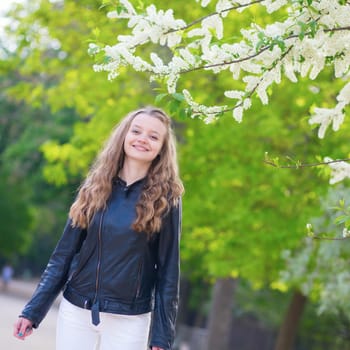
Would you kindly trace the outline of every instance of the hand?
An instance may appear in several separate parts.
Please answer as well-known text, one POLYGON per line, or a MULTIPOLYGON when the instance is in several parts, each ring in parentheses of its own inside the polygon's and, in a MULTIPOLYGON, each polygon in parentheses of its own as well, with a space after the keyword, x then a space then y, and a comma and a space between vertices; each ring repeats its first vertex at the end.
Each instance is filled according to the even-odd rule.
POLYGON ((28 336, 32 334, 33 330, 32 328, 33 324, 32 321, 22 317, 20 317, 16 323, 14 325, 14 330, 13 335, 17 338, 23 340, 28 336))

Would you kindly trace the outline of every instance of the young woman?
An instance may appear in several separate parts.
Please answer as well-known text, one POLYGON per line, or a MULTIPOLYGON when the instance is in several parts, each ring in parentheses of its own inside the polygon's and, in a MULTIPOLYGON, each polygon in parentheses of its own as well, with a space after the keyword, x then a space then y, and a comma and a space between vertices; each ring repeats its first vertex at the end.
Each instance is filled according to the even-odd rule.
POLYGON ((148 107, 129 114, 117 125, 80 188, 75 201, 70 208, 69 217, 62 236, 51 257, 34 294, 26 305, 14 327, 14 336, 23 340, 37 328, 60 291, 64 290, 57 321, 56 350, 92 349, 107 350, 145 350, 148 344, 152 350, 170 350, 173 343, 179 291, 179 244, 181 224, 181 198, 183 187, 177 169, 175 141, 169 117, 159 109, 148 107))

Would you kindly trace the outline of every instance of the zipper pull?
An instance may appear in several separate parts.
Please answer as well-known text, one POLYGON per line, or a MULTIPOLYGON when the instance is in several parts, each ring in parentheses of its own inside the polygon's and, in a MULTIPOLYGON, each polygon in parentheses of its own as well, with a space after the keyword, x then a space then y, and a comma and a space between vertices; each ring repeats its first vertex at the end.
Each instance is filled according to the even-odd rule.
POLYGON ((91 309, 92 319, 92 323, 96 326, 100 323, 99 310, 99 302, 98 300, 92 305, 91 309))

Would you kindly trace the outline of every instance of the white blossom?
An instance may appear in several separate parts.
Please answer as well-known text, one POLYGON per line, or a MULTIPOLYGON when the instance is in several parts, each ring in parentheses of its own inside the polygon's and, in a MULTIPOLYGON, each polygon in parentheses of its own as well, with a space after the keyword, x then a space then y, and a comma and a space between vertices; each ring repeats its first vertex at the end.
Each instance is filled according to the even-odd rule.
POLYGON ((191 65, 195 65, 196 61, 195 57, 194 56, 187 47, 186 49, 180 49, 179 52, 181 56, 186 61, 191 65))
POLYGON ((287 0, 265 0, 262 4, 265 6, 269 14, 270 13, 275 12, 283 6, 287 4, 287 0))
POLYGON ((119 2, 121 6, 122 9, 119 14, 117 11, 111 11, 107 13, 107 17, 110 18, 129 18, 134 15, 136 14, 135 10, 131 3, 127 0, 120 0, 119 2))
MULTIPOLYGON (((206 7, 210 2, 212 0, 201 0, 201 5, 202 7, 206 7)), ((200 0, 196 0, 197 2, 200 0)))
POLYGON ((218 15, 214 15, 203 20, 202 23, 202 27, 205 32, 207 32, 211 30, 212 29, 214 29, 216 33, 216 35, 218 39, 222 39, 223 35, 223 23, 222 18, 218 15))
POLYGON ((107 17, 111 19, 114 18, 118 18, 119 16, 117 12, 118 11, 111 11, 107 13, 107 17))
POLYGON ((223 24, 222 19, 219 15, 215 15, 204 19, 203 20, 201 24, 201 28, 195 28, 188 32, 188 37, 202 36, 208 43, 208 39, 212 37, 212 35, 211 30, 214 29, 217 37, 218 39, 222 39, 223 35, 223 24))
POLYGON ((270 25, 267 25, 264 31, 265 35, 273 38, 278 37, 284 34, 285 30, 283 23, 279 22, 277 22, 270 25))
POLYGON ((150 55, 150 57, 155 66, 159 68, 163 67, 164 65, 163 61, 161 59, 156 53, 152 52, 150 55))
POLYGON ((347 238, 350 237, 350 230, 346 228, 345 229, 344 227, 343 232, 342 234, 343 238, 347 238))
POLYGON ((234 4, 232 0, 219 0, 216 5, 216 12, 220 14, 222 17, 226 17, 228 13, 227 9, 231 8, 234 4))
MULTIPOLYGON (((129 66, 138 71, 148 71, 151 79, 163 78, 170 94, 178 90, 178 81, 187 77, 184 73, 192 69, 206 69, 209 74, 218 75, 228 72, 233 79, 245 83, 241 90, 230 90, 223 92, 226 97, 234 100, 231 106, 205 106, 193 100, 189 91, 185 93, 185 101, 192 111, 192 115, 201 116, 205 122, 213 121, 220 112, 231 110, 236 121, 241 121, 244 111, 251 107, 253 96, 258 96, 263 104, 269 103, 268 88, 273 84, 280 84, 284 75, 295 84, 300 77, 316 79, 326 66, 332 66, 335 77, 343 79, 345 85, 338 94, 334 106, 315 107, 308 123, 318 125, 318 137, 323 138, 329 125, 335 132, 339 129, 345 118, 345 109, 350 103, 350 31, 340 29, 348 26, 350 15, 350 7, 347 3, 343 4, 337 0, 322 0, 312 1, 312 7, 297 1, 277 0, 265 0, 253 6, 263 6, 270 14, 282 8, 286 19, 264 25, 252 24, 248 27, 240 29, 241 38, 237 41, 227 32, 229 39, 224 37, 225 27, 225 17, 232 11, 241 11, 250 7, 252 0, 217 0, 215 4, 216 13, 204 16, 202 20, 188 26, 184 20, 175 18, 172 9, 159 10, 153 5, 147 7, 145 11, 137 13, 129 0, 121 0, 122 10, 109 12, 108 18, 127 18, 129 33, 117 36, 117 42, 104 47, 89 45, 89 53, 105 52, 107 63, 93 65, 94 71, 106 71, 110 80, 119 75, 120 67, 129 66), (154 51, 145 59, 143 49, 135 50, 150 43, 168 47, 171 55, 165 62, 154 51)), ((204 7, 209 6, 210 0, 195 0, 204 7)))
POLYGON ((237 99, 241 100, 244 95, 244 92, 243 91, 233 90, 228 90, 230 91, 225 91, 224 94, 226 97, 233 99, 237 99))
POLYGON ((243 113, 243 107, 242 106, 235 108, 233 111, 233 117, 236 121, 240 123, 242 121, 243 113))
POLYGON ((90 43, 88 47, 88 51, 89 55, 93 55, 98 53, 99 51, 100 53, 100 47, 94 43, 90 43))
POLYGON ((313 85, 309 85, 309 88, 308 86, 309 91, 310 91, 315 94, 318 94, 320 92, 320 88, 317 86, 313 85))
POLYGON ((126 10, 129 15, 135 15, 136 13, 135 9, 134 8, 131 3, 127 0, 119 0, 119 2, 126 10))
POLYGON ((197 116, 201 117, 204 121, 204 122, 208 124, 212 122, 216 119, 217 114, 222 112, 227 109, 227 105, 219 106, 207 106, 199 104, 193 100, 193 99, 190 93, 186 88, 182 92, 186 101, 191 109, 192 115, 192 117, 197 117, 197 116))
POLYGON ((256 92, 262 103, 263 104, 268 104, 268 96, 266 90, 267 86, 266 86, 263 84, 259 84, 256 89, 256 92))
POLYGON ((250 98, 245 98, 243 101, 243 109, 246 110, 250 108, 252 104, 252 102, 250 98))
POLYGON ((336 99, 337 99, 337 101, 341 103, 348 104, 350 103, 350 82, 346 84, 339 93, 336 99))
MULTIPOLYGON (((335 162, 327 165, 331 168, 331 177, 329 182, 330 184, 334 184, 344 180, 346 178, 350 178, 350 164, 344 161, 338 161, 340 162, 335 162)), ((325 162, 329 162, 333 161, 333 159, 329 157, 325 157, 324 160, 325 162)))
POLYGON ((318 134, 319 138, 323 138, 328 127, 333 123, 333 130, 336 131, 338 130, 344 119, 344 114, 339 104, 335 108, 331 109, 332 108, 315 108, 315 113, 309 120, 309 124, 320 124, 318 134))
POLYGON ((176 92, 176 88, 177 82, 179 78, 179 74, 172 72, 171 72, 167 80, 167 89, 169 94, 172 94, 176 92))
POLYGON ((246 76, 242 79, 246 84, 246 89, 247 91, 251 91, 255 89, 258 85, 261 79, 260 77, 256 76, 246 76))

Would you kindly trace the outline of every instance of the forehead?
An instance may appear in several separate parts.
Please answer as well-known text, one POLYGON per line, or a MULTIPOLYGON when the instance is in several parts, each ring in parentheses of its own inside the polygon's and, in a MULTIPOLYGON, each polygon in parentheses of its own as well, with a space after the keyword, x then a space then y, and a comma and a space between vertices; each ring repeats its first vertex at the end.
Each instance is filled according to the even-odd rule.
POLYGON ((140 113, 133 119, 130 125, 130 127, 139 127, 146 130, 147 131, 151 131, 156 132, 162 135, 166 135, 166 127, 164 123, 161 120, 154 116, 144 113, 140 113))

